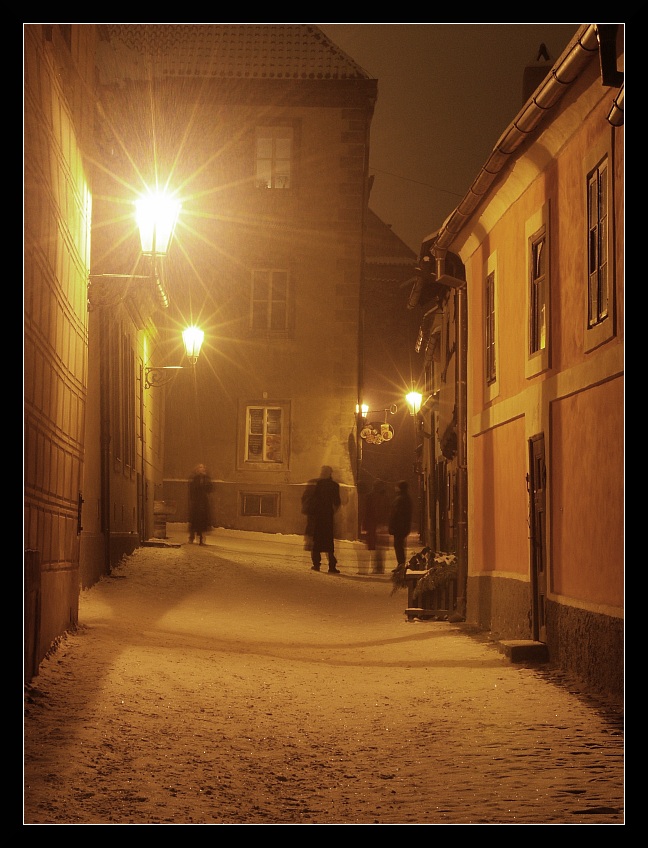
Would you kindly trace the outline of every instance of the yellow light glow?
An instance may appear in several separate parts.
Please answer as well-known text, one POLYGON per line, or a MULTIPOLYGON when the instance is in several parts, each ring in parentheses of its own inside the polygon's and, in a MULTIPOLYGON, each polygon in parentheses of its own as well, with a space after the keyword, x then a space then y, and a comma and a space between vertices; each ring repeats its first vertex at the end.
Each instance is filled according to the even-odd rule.
POLYGON ((167 196, 161 191, 135 201, 136 211, 136 219, 140 233, 142 252, 148 255, 164 256, 168 251, 180 210, 181 202, 167 196))
POLYGON ((185 351, 187 356, 193 364, 197 361, 204 338, 204 332, 195 326, 190 326, 184 330, 182 334, 185 351))
POLYGON ((406 397, 406 401, 409 407, 411 415, 415 415, 420 411, 422 396, 419 392, 411 391, 406 397))

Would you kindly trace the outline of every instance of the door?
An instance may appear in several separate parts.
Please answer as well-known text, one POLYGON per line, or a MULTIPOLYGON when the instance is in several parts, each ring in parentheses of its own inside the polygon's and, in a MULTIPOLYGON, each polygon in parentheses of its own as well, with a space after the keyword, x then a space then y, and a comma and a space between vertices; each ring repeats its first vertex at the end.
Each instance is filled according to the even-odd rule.
POLYGON ((544 434, 539 434, 529 439, 529 463, 530 471, 527 477, 530 505, 530 540, 531 562, 530 566, 531 586, 532 635, 534 640, 546 643, 546 596, 547 590, 546 555, 546 474, 544 434))

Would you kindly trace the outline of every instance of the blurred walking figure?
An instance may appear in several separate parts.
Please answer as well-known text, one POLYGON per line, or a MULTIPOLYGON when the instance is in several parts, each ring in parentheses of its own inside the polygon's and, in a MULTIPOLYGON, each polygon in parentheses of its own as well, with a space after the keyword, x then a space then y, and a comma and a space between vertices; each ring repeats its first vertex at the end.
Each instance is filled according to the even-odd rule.
POLYGON ((311 552, 312 570, 320 572, 321 554, 326 552, 328 559, 328 573, 341 573, 336 567, 337 561, 334 551, 334 517, 341 504, 339 484, 332 477, 332 468, 325 464, 321 469, 321 473, 312 490, 312 496, 309 501, 308 511, 307 530, 312 530, 312 547, 311 552))
POLYGON ((397 486, 398 493, 392 505, 389 517, 388 528, 389 534, 393 536, 393 546, 397 561, 397 569, 393 569, 394 572, 400 567, 405 565, 406 557, 406 540, 411 530, 412 514, 412 502, 409 494, 407 481, 400 481, 397 486))
POLYGON ((314 525, 313 510, 313 500, 315 492, 315 487, 318 478, 313 478, 308 482, 301 499, 301 512, 307 517, 306 521, 306 525, 304 533, 304 549, 312 552, 313 542, 314 525))
POLYGON ((195 467, 193 475, 189 482, 189 543, 193 543, 197 535, 200 545, 204 545, 204 535, 212 526, 210 502, 209 496, 213 488, 212 482, 205 465, 201 463, 195 467))
POLYGON ((373 484, 372 490, 366 497, 362 526, 365 533, 365 542, 370 555, 370 560, 372 572, 378 574, 384 573, 384 555, 382 547, 378 544, 378 530, 383 524, 383 512, 384 492, 380 483, 377 479, 373 484))

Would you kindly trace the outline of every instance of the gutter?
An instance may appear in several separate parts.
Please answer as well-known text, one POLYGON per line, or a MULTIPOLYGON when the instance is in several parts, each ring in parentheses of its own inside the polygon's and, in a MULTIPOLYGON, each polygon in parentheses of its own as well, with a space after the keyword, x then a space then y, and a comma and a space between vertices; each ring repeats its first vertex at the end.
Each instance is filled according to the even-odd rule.
MULTIPOLYGON (((540 125, 546 113, 557 104, 584 69, 599 52, 602 42, 607 43, 607 31, 602 41, 599 28, 607 25, 587 24, 581 27, 543 82, 499 139, 493 151, 461 202, 446 220, 438 232, 424 240, 423 245, 429 245, 428 249, 437 259, 442 258, 473 213, 496 179, 508 165, 511 157, 540 125)), ((616 98, 608 119, 613 126, 620 126, 623 122, 623 85, 616 98)))

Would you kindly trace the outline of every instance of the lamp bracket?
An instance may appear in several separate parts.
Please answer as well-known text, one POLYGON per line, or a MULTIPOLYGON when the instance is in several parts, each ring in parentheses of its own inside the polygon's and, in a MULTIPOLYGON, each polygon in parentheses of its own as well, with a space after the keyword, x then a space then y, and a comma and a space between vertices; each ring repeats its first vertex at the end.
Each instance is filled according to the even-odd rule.
POLYGON ((178 370, 184 370, 185 366, 161 366, 159 367, 147 367, 144 371, 144 388, 160 387, 170 382, 178 370))

